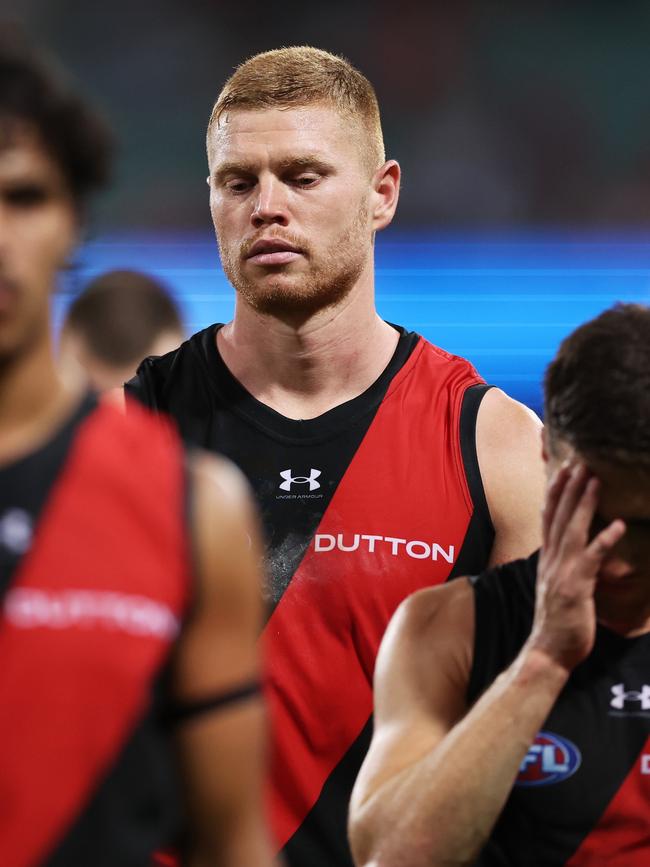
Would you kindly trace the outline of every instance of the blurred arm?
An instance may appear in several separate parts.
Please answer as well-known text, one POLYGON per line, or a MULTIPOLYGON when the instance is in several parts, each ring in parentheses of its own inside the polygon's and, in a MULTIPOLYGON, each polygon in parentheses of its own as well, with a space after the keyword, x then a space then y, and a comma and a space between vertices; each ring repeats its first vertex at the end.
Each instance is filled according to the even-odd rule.
MULTIPOLYGON (((261 561, 255 520, 242 477, 232 465, 202 454, 194 468, 194 525, 197 583, 193 609, 181 636, 174 668, 174 698, 181 707, 225 694, 259 681, 257 645, 262 617, 259 565, 261 561)), ((190 823, 190 855, 188 863, 192 867, 271 867, 271 849, 263 816, 262 789, 265 766, 266 719, 260 692, 256 692, 181 720, 175 727, 190 823)))

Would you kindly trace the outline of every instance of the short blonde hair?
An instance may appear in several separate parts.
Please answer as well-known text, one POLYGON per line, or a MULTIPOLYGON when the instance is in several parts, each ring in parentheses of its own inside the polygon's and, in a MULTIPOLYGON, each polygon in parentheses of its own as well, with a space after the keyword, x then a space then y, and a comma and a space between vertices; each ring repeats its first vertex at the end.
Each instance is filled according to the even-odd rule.
POLYGON ((293 46, 260 53, 242 63, 225 84, 214 105, 208 126, 208 139, 212 130, 229 111, 300 107, 320 103, 329 104, 344 116, 358 121, 368 137, 366 152, 373 171, 386 161, 379 109, 375 92, 367 78, 342 57, 310 46, 293 46))

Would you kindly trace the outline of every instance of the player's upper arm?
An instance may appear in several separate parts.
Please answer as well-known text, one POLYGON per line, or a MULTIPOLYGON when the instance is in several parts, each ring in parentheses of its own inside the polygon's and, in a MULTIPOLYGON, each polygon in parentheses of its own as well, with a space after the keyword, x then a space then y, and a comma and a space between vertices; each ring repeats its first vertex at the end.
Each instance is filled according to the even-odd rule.
POLYGON ((489 565, 494 565, 527 556, 541 545, 541 512, 545 488, 544 466, 542 461, 541 422, 531 410, 510 398, 498 389, 490 389, 484 396, 478 412, 476 438, 479 465, 491 517, 495 530, 495 538, 489 565))
POLYGON ((241 473, 228 463, 202 454, 193 467, 193 525, 195 546, 196 586, 190 612, 179 642, 173 670, 173 698, 180 710, 206 701, 208 708, 177 721, 175 734, 179 749, 193 843, 197 865, 202 857, 216 859, 223 865, 271 864, 261 798, 264 771, 266 727, 261 695, 255 688, 259 678, 257 642, 262 618, 260 575, 261 557, 251 502, 241 473))
POLYGON ((247 485, 240 471, 227 461, 204 453, 193 455, 191 516, 194 548, 195 585, 188 618, 177 657, 175 686, 177 697, 182 701, 192 700, 252 677, 257 677, 258 663, 257 643, 262 625, 261 562, 257 521, 247 485))
POLYGON ((384 784, 397 778, 404 770, 413 766, 436 746, 466 711, 465 698, 473 654, 474 612, 473 592, 468 580, 460 579, 440 587, 418 591, 401 604, 390 624, 382 642, 376 664, 374 688, 374 732, 371 746, 356 784, 351 805, 352 830, 356 820, 364 821, 363 814, 368 806, 373 814, 372 823, 381 823, 384 807, 390 812, 390 798, 381 806, 381 791, 384 784))

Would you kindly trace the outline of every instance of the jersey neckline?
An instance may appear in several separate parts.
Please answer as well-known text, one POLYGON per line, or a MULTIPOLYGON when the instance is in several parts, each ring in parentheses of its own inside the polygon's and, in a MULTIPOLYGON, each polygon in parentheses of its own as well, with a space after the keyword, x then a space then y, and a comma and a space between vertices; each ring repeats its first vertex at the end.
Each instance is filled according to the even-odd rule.
POLYGON ((45 441, 31 451, 22 455, 12 462, 0 466, 0 486, 9 485, 10 480, 17 476, 21 476, 32 465, 39 465, 41 461, 47 457, 48 453, 57 451, 60 445, 68 440, 72 432, 76 427, 98 404, 98 398, 93 392, 87 391, 45 441))
POLYGON ((384 397, 396 373, 403 367, 415 348, 420 338, 417 333, 407 331, 403 327, 389 323, 400 335, 394 352, 389 362, 377 379, 361 394, 330 409, 315 418, 302 420, 288 418, 254 397, 230 371, 218 350, 216 336, 223 324, 219 323, 209 327, 194 337, 199 338, 200 348, 199 354, 205 366, 208 379, 214 391, 227 402, 230 409, 256 427, 277 439, 287 442, 304 444, 320 442, 335 436, 346 430, 376 409, 384 397))

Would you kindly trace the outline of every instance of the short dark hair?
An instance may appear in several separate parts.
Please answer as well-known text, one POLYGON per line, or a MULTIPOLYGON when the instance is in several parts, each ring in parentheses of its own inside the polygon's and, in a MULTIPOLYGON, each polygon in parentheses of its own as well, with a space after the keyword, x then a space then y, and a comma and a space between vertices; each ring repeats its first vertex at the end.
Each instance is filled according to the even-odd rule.
POLYGON ((43 146, 60 167, 77 210, 82 211, 91 192, 108 184, 114 147, 112 135, 103 119, 70 85, 61 71, 29 42, 19 27, 3 21, 0 25, 0 135, 10 141, 16 129, 23 125, 35 131, 43 146))
POLYGON ((171 331, 183 332, 183 324, 178 308, 163 285, 151 276, 136 271, 114 270, 105 273, 92 280, 85 289, 70 305, 63 328, 81 337, 90 352, 103 363, 113 366, 122 366, 141 361, 149 353, 154 342, 161 334, 171 331))
POLYGON ((638 304, 619 303, 578 328, 563 341, 555 358, 548 367, 545 378, 545 420, 552 448, 555 438, 566 441, 585 457, 599 458, 616 462, 650 465, 650 307, 638 304))

